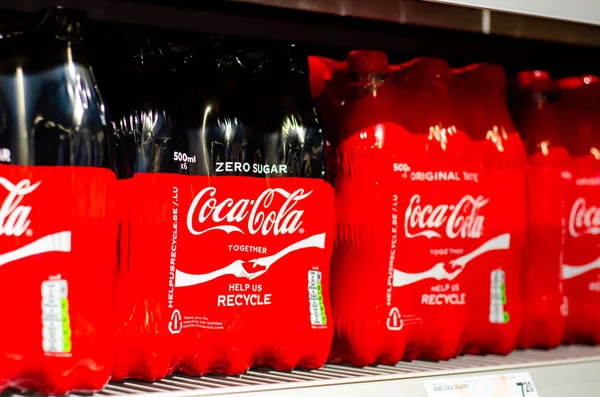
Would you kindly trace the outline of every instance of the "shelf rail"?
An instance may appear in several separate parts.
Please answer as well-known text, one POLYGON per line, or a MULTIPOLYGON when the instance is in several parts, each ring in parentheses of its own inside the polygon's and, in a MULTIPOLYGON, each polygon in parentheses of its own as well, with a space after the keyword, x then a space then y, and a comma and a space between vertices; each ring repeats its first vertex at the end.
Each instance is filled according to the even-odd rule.
MULTIPOLYGON (((557 365, 589 363, 600 363, 600 347, 571 345, 547 351, 541 350, 517 350, 507 356, 484 355, 480 356, 466 355, 445 361, 433 362, 419 360, 408 362, 402 361, 394 366, 380 365, 358 368, 342 365, 328 364, 319 370, 294 370, 289 373, 263 369, 253 369, 239 376, 209 375, 198 377, 177 374, 153 383, 133 380, 118 382, 111 382, 94 397, 150 394, 154 397, 182 397, 213 396, 257 392, 279 391, 303 388, 309 388, 372 382, 467 374, 504 370, 514 370, 557 365)), ((15 393, 12 397, 25 397, 15 393)), ((73 396, 90 396, 83 394, 73 396)))

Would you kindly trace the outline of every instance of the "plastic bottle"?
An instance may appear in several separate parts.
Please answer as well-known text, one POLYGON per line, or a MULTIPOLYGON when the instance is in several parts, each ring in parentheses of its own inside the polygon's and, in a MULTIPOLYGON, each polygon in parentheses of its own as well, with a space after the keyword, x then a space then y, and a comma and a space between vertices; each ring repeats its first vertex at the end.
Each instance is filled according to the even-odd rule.
POLYGON ((563 91, 560 103, 562 133, 569 138, 567 142, 571 156, 571 177, 568 181, 563 228, 566 237, 564 257, 562 264, 562 276, 569 307, 564 340, 570 343, 600 344, 599 300, 600 294, 600 211, 598 210, 600 177, 600 121, 597 103, 600 93, 600 84, 597 76, 585 75, 561 79, 557 82, 563 91))
POLYGON ((410 133, 396 148, 394 161, 399 231, 393 284, 403 305, 402 318, 408 337, 405 359, 448 359, 458 354, 467 323, 469 310, 478 298, 469 292, 470 283, 479 282, 468 276, 492 247, 485 241, 489 212, 489 198, 485 190, 478 153, 471 139, 465 132, 453 106, 452 71, 447 63, 441 59, 420 58, 398 67, 393 81, 400 92, 399 107, 403 109, 403 123, 410 133))
POLYGON ((119 266, 115 276, 116 357, 112 380, 135 378, 150 381, 160 379, 172 373, 179 362, 178 351, 168 329, 170 318, 168 303, 164 298, 168 293, 164 291, 164 262, 157 260, 156 252, 147 246, 153 240, 152 231, 164 228, 164 218, 161 214, 162 204, 143 194, 172 173, 177 173, 173 154, 177 149, 176 130, 178 126, 173 111, 175 96, 173 79, 169 72, 171 60, 166 58, 170 50, 158 39, 144 30, 132 33, 136 45, 130 58, 128 84, 121 88, 127 104, 120 118, 119 127, 121 147, 121 173, 122 179, 118 181, 119 195, 122 211, 119 266))
POLYGON ((394 364, 402 358, 405 346, 406 333, 402 326, 398 304, 402 302, 397 299, 392 284, 396 247, 398 221, 393 225, 393 212, 392 149, 405 130, 399 123, 399 110, 395 102, 395 89, 387 78, 389 72, 386 54, 375 51, 353 51, 348 56, 346 70, 334 72, 327 96, 340 99, 327 107, 320 106, 320 112, 332 112, 327 116, 335 121, 336 131, 330 132, 334 160, 329 164, 335 168, 335 200, 337 223, 332 264, 332 302, 335 333, 331 357, 332 362, 347 362, 360 366, 376 363, 394 364))
POLYGON ((113 365, 112 274, 116 259, 117 223, 113 215, 115 173, 111 168, 114 151, 107 127, 103 102, 83 49, 83 14, 72 10, 55 9, 39 13, 16 25, 2 27, 0 45, 0 111, 3 121, 0 126, 0 184, 4 193, 0 222, 0 295, 4 317, 11 320, 4 323, 0 340, 0 391, 10 387, 60 396, 73 391, 98 392, 107 382, 113 365))
POLYGON ((565 237, 562 225, 565 208, 565 193, 566 183, 563 177, 568 176, 569 166, 569 156, 561 130, 558 106, 559 89, 546 72, 537 70, 518 73, 515 85, 511 87, 510 108, 513 119, 522 136, 528 158, 527 177, 527 194, 528 230, 522 287, 524 306, 524 320, 519 339, 519 346, 523 348, 551 348, 560 344, 564 329, 568 306, 563 290, 561 275, 561 264, 563 260, 565 237))
POLYGON ((482 257, 482 262, 465 272, 474 281, 468 285, 468 293, 472 296, 477 296, 469 310, 469 320, 463 340, 464 346, 463 351, 472 354, 507 354, 515 348, 523 318, 521 294, 521 284, 526 227, 526 184, 525 180, 526 154, 519 134, 510 117, 505 98, 506 80, 504 72, 500 66, 487 64, 476 64, 454 71, 458 79, 462 81, 462 91, 457 92, 457 112, 461 113, 465 130, 473 139, 477 147, 477 152, 481 154, 482 168, 489 199, 485 233, 488 238, 499 236, 509 236, 509 245, 507 249, 495 250, 482 257))
POLYGON ((202 51, 189 65, 190 89, 181 101, 187 146, 174 154, 176 168, 189 169, 190 175, 171 175, 152 186, 152 194, 170 208, 164 210, 166 228, 157 229, 153 236, 166 252, 171 268, 173 289, 166 291, 167 279, 162 291, 170 318, 168 328, 180 354, 178 369, 186 374, 199 375, 211 372, 238 374, 255 365, 289 370, 297 366, 316 368, 325 364, 330 347, 332 331, 328 286, 333 224, 333 191, 323 179, 323 141, 309 89, 306 59, 289 49, 275 49, 265 53, 237 51, 234 42, 202 51))

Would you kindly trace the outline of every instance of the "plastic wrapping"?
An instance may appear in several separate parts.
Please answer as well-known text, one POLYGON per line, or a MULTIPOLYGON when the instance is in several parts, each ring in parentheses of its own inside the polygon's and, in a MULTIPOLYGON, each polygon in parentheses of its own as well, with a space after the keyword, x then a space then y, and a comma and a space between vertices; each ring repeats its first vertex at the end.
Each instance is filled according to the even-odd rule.
POLYGON ((157 379, 175 370, 198 376, 210 372, 238 374, 255 365, 287 370, 297 367, 317 368, 325 363, 330 348, 332 331, 329 300, 329 262, 334 221, 332 188, 323 179, 323 140, 310 97, 307 70, 300 57, 283 49, 266 54, 236 52, 214 39, 209 45, 184 53, 186 66, 181 68, 174 81, 186 86, 170 86, 171 132, 162 152, 155 143, 160 131, 152 128, 141 134, 154 141, 154 155, 148 156, 141 139, 137 143, 136 170, 131 182, 129 257, 131 272, 128 278, 136 285, 133 309, 123 330, 121 345, 131 347, 117 359, 115 378, 157 379), (158 169, 139 165, 162 164, 164 159, 171 166, 158 169), (140 156, 156 160, 143 163, 140 156))
MULTIPOLYGON (((389 209, 392 204, 390 163, 394 144, 405 131, 400 123, 394 101, 396 96, 394 87, 386 80, 388 73, 386 54, 375 52, 355 52, 350 56, 355 58, 351 70, 330 70, 329 76, 334 76, 317 100, 320 112, 325 120, 331 148, 328 172, 332 175, 336 192, 335 201, 337 220, 332 267, 332 299, 335 333, 331 356, 332 362, 346 361, 358 366, 381 362, 392 364, 400 360, 404 352, 406 335, 399 322, 388 324, 396 330, 390 331, 386 325, 388 315, 394 316, 397 310, 392 299, 390 256, 392 221, 389 209), (360 62, 376 57, 375 62, 365 65, 360 62)), ((322 61, 331 64, 327 59, 322 61)))
POLYGON ((568 299, 568 314, 565 332, 565 340, 571 343, 600 344, 600 324, 598 320, 600 311, 600 212, 598 208, 600 196, 600 137, 598 109, 598 98, 600 98, 600 85, 597 77, 587 75, 562 79, 557 82, 563 90, 560 106, 562 131, 568 138, 571 159, 570 176, 567 180, 568 186, 565 202, 563 229, 565 237, 565 250, 561 270, 565 294, 568 299))
POLYGON ((0 185, 4 193, 0 226, 0 296, 4 315, 11 320, 3 324, 0 342, 0 391, 9 388, 26 389, 54 395, 62 395, 72 391, 99 391, 108 380, 113 362, 112 273, 116 260, 117 224, 114 214, 114 171, 110 169, 114 153, 106 123, 103 104, 90 68, 82 54, 82 16, 74 11, 59 9, 41 13, 16 26, 3 28, 0 43, 0 115, 0 185))
POLYGON ((570 159, 560 127, 560 118, 557 104, 559 89, 545 72, 541 71, 519 72, 515 85, 511 89, 510 109, 514 121, 522 135, 528 157, 527 176, 527 199, 528 227, 522 289, 524 320, 519 339, 519 346, 525 348, 551 348, 560 344, 564 330, 568 306, 563 290, 560 267, 563 260, 565 238, 562 222, 564 216, 566 183, 564 178, 568 173, 570 159))
POLYGON ((505 98, 506 80, 504 72, 500 66, 487 64, 477 64, 455 70, 459 90, 455 91, 456 112, 460 115, 466 132, 473 138, 482 162, 485 184, 489 199, 484 235, 486 240, 492 237, 508 235, 509 239, 509 249, 496 250, 485 255, 479 263, 469 269, 470 273, 464 274, 473 278, 473 282, 468 285, 466 293, 470 296, 477 297, 469 308, 469 317, 463 341, 463 351, 472 354, 508 354, 516 347, 523 316, 521 294, 521 284, 527 223, 526 212, 526 183, 525 179, 526 155, 520 136, 510 117, 505 98))
POLYGON ((160 304, 161 298, 165 295, 155 280, 161 280, 160 271, 154 269, 162 264, 154 258, 147 258, 144 254, 144 245, 153 239, 152 232, 156 222, 166 219, 157 209, 145 213, 146 219, 140 217, 138 209, 157 194, 151 191, 142 193, 141 188, 136 182, 136 175, 146 173, 176 173, 173 155, 176 145, 175 132, 177 125, 172 111, 176 93, 172 87, 174 78, 169 72, 170 66, 176 61, 167 57, 167 49, 158 45, 160 39, 143 31, 133 32, 132 40, 137 44, 123 73, 129 76, 128 84, 119 88, 126 92, 127 104, 122 111, 118 121, 119 143, 119 169, 120 179, 117 183, 119 197, 121 224, 119 267, 115 275, 116 357, 112 378, 116 380, 132 377, 151 380, 164 377, 172 373, 177 363, 173 351, 173 344, 169 343, 167 329, 160 326, 170 320, 160 304), (149 235, 143 232, 144 237, 137 237, 140 229, 150 231, 149 235))
POLYGON ((394 82, 400 92, 400 102, 405 111, 404 121, 410 133, 403 142, 398 142, 394 163, 401 166, 394 174, 401 225, 398 232, 398 254, 396 258, 394 281, 398 302, 408 336, 406 359, 446 359, 459 354, 461 341, 468 325, 468 315, 476 299, 469 291, 470 284, 481 281, 472 278, 473 272, 487 256, 497 248, 495 241, 500 240, 500 246, 505 247, 504 237, 487 234, 491 199, 485 189, 485 177, 478 161, 481 154, 477 152, 472 139, 465 131, 453 107, 452 72, 445 60, 422 58, 400 66, 394 74, 394 82))
POLYGON ((504 74, 498 66, 481 65, 482 77, 471 67, 461 71, 461 78, 455 77, 445 60, 422 58, 403 64, 388 66, 384 54, 373 51, 354 51, 344 63, 321 58, 313 58, 313 93, 328 128, 334 161, 328 162, 335 187, 338 222, 332 265, 332 298, 336 330, 331 360, 361 365, 376 363, 393 364, 399 359, 448 359, 464 350, 507 354, 515 346, 521 319, 520 276, 525 230, 524 149, 504 105, 504 74), (498 84, 490 93, 473 88, 483 86, 491 68, 494 73, 491 84, 498 84), (488 98, 492 101, 484 107, 477 102, 488 98), (506 219, 506 211, 514 216, 506 219))

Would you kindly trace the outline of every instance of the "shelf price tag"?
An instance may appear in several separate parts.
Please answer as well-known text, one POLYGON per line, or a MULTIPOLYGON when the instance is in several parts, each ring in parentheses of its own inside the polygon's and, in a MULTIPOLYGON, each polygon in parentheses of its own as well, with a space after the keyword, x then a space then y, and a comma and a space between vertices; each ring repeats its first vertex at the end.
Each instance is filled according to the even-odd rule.
POLYGON ((424 381, 425 388, 429 397, 540 397, 528 372, 521 372, 519 373, 514 373, 491 375, 448 378, 442 378, 424 381))

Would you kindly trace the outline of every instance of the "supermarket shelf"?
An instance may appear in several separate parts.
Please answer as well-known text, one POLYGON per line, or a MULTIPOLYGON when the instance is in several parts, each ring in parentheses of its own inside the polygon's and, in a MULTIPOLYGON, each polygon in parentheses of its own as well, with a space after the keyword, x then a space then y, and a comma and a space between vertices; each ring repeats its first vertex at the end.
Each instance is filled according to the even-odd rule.
POLYGON ((394 366, 381 365, 362 368, 357 368, 330 364, 319 370, 297 370, 290 372, 281 372, 265 370, 252 370, 240 376, 234 377, 213 375, 198 377, 175 375, 164 380, 152 383, 129 381, 110 384, 94 397, 148 394, 158 397, 181 397, 214 396, 247 394, 254 396, 277 397, 281 396, 304 397, 313 397, 337 395, 352 396, 398 396, 427 397, 423 382, 436 377, 454 377, 473 373, 500 374, 526 371, 530 373, 540 396, 547 397, 574 395, 579 397, 597 396, 600 389, 600 347, 582 346, 564 346, 551 351, 531 350, 516 351, 507 356, 464 356, 441 362, 429 362, 423 361, 401 362, 394 366))
POLYGON ((567 2, 539 0, 530 0, 526 1, 518 0, 426 0, 443 3, 457 5, 480 8, 540 17, 551 18, 589 24, 600 24, 600 10, 596 1, 584 0, 571 0, 567 2))
POLYGON ((567 2, 539 0, 532 1, 512 0, 430 0, 426 1, 410 0, 372 0, 367 2, 360 0, 333 0, 329 1, 313 0, 232 0, 235 1, 305 11, 378 20, 390 22, 505 36, 573 44, 600 46, 600 9, 595 2, 587 0, 574 0, 567 2))
POLYGON ((533 1, 509 0, 441 0, 428 1, 416 0, 284 0, 204 0, 200 2, 192 2, 181 0, 160 0, 156 1, 140 0, 97 0, 91 1, 69 0, 0 0, 0 9, 27 12, 57 5, 84 9, 92 19, 120 23, 133 23, 168 28, 235 34, 240 32, 249 37, 272 35, 277 31, 277 37, 283 40, 292 38, 286 25, 293 24, 295 30, 302 29, 302 36, 319 37, 321 41, 328 41, 348 33, 319 29, 319 15, 350 17, 357 19, 390 22, 400 26, 421 27, 515 38, 547 41, 557 43, 600 47, 600 8, 594 6, 590 0, 573 0, 569 2, 538 0, 533 1))

